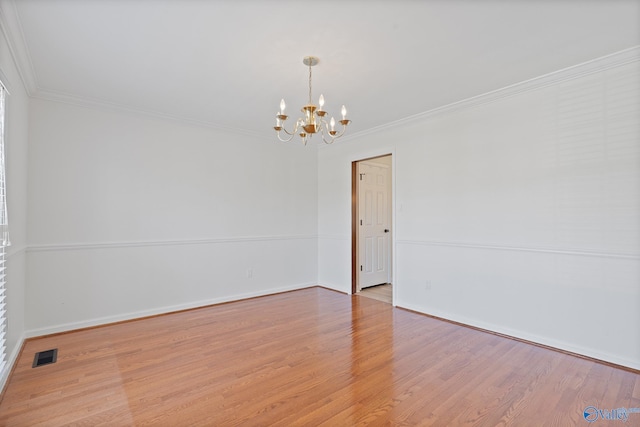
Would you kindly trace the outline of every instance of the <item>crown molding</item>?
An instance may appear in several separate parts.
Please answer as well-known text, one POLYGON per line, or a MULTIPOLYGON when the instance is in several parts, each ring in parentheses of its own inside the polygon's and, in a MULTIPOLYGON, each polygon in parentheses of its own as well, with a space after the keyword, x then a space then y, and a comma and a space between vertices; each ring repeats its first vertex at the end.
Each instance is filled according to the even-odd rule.
POLYGON ((7 42, 10 53, 26 90, 30 96, 36 93, 38 89, 36 76, 24 36, 15 5, 15 0, 0 0, 0 28, 7 42))
POLYGON ((546 74, 492 91, 443 106, 352 134, 344 137, 343 142, 347 142, 378 133, 385 130, 393 129, 447 114, 460 110, 471 108, 553 85, 611 69, 630 63, 640 61, 640 44, 636 46, 598 58, 546 74))

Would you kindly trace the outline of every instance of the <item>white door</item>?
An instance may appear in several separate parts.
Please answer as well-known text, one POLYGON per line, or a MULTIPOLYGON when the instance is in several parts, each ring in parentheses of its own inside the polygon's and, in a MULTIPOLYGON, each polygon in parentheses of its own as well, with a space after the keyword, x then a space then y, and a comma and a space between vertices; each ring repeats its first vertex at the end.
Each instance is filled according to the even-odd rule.
POLYGON ((390 232, 389 203, 389 186, 388 182, 389 168, 385 165, 360 162, 358 166, 359 182, 359 259, 360 267, 359 271, 358 290, 367 287, 389 282, 389 254, 390 232))

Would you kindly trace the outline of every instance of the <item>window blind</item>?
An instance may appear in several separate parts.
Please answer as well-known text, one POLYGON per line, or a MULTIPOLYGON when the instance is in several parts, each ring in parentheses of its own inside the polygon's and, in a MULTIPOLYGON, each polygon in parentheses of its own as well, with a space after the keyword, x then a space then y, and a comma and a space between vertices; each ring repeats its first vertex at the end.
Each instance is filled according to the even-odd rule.
POLYGON ((6 344, 7 326, 6 303, 6 280, 5 267, 6 247, 10 245, 8 229, 8 222, 6 192, 5 165, 4 135, 5 125, 5 106, 6 90, 0 81, 0 235, 0 334, 0 374, 4 371, 6 363, 6 344))

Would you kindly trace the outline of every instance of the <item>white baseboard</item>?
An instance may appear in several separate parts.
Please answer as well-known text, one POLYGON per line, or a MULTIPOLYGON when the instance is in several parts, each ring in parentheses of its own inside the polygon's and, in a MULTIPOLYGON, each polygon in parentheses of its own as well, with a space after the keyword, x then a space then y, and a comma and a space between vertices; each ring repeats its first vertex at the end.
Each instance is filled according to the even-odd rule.
POLYGON ((203 307, 228 302, 269 295, 312 287, 318 285, 315 283, 310 283, 267 289, 259 291, 232 295, 216 298, 157 308, 92 319, 84 321, 67 323, 41 328, 27 330, 23 335, 27 338, 31 338, 86 328, 99 326, 117 322, 130 320, 179 311, 203 307))
POLYGON ((471 319, 445 312, 427 309, 418 305, 403 301, 398 303, 397 307, 406 309, 458 323, 485 330, 503 335, 553 348, 558 350, 572 353, 601 361, 610 363, 637 370, 640 370, 640 361, 628 359, 620 356, 570 344, 565 342, 558 341, 550 338, 512 329, 502 326, 488 323, 471 319))
POLYGON ((12 352, 8 355, 6 363, 3 369, 0 373, 0 392, 4 390, 10 374, 15 364, 24 344, 25 338, 26 340, 26 335, 23 333, 14 347, 12 352))
POLYGON ((324 283, 318 283, 317 286, 336 291, 342 293, 351 294, 351 287, 350 284, 348 288, 343 285, 336 285, 324 283))

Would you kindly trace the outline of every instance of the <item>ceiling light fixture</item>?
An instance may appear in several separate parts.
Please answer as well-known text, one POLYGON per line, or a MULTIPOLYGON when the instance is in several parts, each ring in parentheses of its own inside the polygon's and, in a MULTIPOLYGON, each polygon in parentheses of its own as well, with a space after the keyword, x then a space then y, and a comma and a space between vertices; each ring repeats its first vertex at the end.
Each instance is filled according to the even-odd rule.
POLYGON ((325 118, 327 113, 323 108, 325 101, 322 93, 319 98, 319 108, 312 103, 312 67, 318 64, 318 57, 308 56, 303 58, 303 63, 309 67, 309 92, 308 104, 302 107, 303 117, 298 118, 292 132, 287 131, 284 127, 284 123, 288 117, 285 113, 286 104, 283 98, 280 103, 280 110, 276 116, 276 126, 274 126, 279 140, 285 142, 290 142, 297 133, 300 136, 305 146, 313 134, 320 133, 323 143, 330 144, 343 135, 350 120, 346 119, 346 107, 343 105, 341 110, 342 118, 339 122, 343 126, 340 132, 335 130, 336 120, 332 117, 328 124, 325 118), (283 139, 280 134, 280 131, 284 131, 289 137, 283 139))

